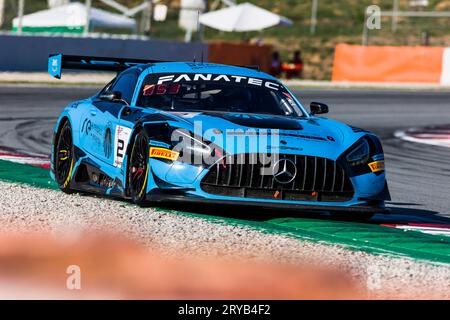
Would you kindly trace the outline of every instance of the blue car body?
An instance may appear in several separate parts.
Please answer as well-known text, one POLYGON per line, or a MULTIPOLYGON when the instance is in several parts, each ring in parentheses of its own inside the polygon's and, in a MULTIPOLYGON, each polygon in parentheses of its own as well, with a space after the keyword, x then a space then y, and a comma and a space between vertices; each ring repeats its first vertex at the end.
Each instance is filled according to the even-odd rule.
MULTIPOLYGON (((304 116, 293 119, 277 115, 197 112, 174 112, 157 108, 139 106, 139 96, 146 80, 153 74, 192 74, 196 73, 233 76, 258 79, 282 86, 278 79, 259 71, 249 68, 205 63, 159 62, 142 63, 138 61, 125 62, 98 58, 89 60, 78 59, 72 67, 82 69, 111 70, 108 66, 121 65, 119 77, 131 74, 133 91, 127 95, 130 103, 103 101, 98 97, 119 80, 116 79, 97 95, 71 103, 62 111, 54 130, 54 142, 63 123, 68 121, 71 125, 76 157, 68 185, 74 190, 130 199, 127 189, 128 162, 135 132, 144 129, 150 137, 149 143, 152 150, 164 150, 162 154, 148 158, 148 171, 145 190, 147 200, 151 202, 166 201, 189 201, 197 203, 216 203, 299 209, 369 212, 385 211, 384 200, 390 200, 384 169, 384 157, 380 141, 373 133, 327 118, 309 114, 287 88, 282 89, 299 105, 304 116), (170 140, 151 135, 153 131, 162 127, 183 129, 187 132, 195 132, 195 122, 200 122, 203 128, 195 134, 209 140, 204 135, 207 129, 222 133, 229 131, 249 130, 254 133, 264 129, 269 137, 276 129, 280 144, 275 147, 279 150, 280 165, 295 165, 295 179, 289 182, 274 180, 274 176, 260 177, 254 181, 248 165, 226 165, 219 160, 210 165, 186 163, 170 157, 175 154, 170 140), (366 161, 353 167, 349 165, 348 154, 358 147, 363 139, 371 150, 366 161)), ((214 141, 225 157, 231 158, 255 152, 252 145, 230 146, 214 141)), ((51 55, 49 61, 49 74, 60 78, 62 68, 70 67, 70 58, 60 55, 51 55)), ((55 146, 52 152, 51 176, 55 179, 55 146)), ((265 147, 272 148, 270 140, 265 147)))

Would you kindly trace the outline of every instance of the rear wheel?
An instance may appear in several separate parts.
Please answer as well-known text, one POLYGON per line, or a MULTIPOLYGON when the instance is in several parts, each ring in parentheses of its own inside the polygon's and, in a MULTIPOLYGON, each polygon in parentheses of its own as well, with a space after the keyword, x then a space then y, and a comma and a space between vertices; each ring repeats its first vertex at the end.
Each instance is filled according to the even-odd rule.
POLYGON ((140 130, 135 137, 134 142, 130 156, 128 171, 128 179, 129 193, 133 202, 141 206, 145 204, 147 182, 149 171, 148 157, 149 153, 149 140, 144 130, 140 130))
POLYGON ((72 132, 70 123, 66 121, 61 129, 59 134, 57 140, 54 157, 55 171, 55 177, 58 185, 61 190, 66 193, 71 193, 74 191, 70 187, 70 180, 72 175, 74 164, 74 149, 73 145, 72 132))

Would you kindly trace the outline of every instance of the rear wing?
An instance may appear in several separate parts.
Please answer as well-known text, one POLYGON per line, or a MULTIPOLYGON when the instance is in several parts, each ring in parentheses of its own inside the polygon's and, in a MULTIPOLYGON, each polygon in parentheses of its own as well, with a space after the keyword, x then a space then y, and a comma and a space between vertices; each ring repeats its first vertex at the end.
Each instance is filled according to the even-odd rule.
POLYGON ((48 73, 55 78, 61 79, 62 69, 74 69, 83 70, 104 71, 121 72, 130 67, 141 64, 145 64, 159 62, 166 62, 168 61, 154 60, 134 59, 118 58, 104 57, 82 56, 55 54, 50 54, 48 61, 48 73))

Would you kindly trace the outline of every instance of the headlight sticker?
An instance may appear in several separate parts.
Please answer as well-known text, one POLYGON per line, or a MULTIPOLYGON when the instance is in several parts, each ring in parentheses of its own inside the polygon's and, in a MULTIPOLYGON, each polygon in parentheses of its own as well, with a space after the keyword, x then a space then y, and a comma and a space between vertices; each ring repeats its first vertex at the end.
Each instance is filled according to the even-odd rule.
POLYGON ((385 162, 383 161, 375 161, 368 164, 372 172, 374 173, 378 172, 386 170, 385 169, 385 162))
POLYGON ((375 161, 380 161, 384 160, 384 154, 378 154, 373 156, 372 155, 372 159, 375 161))
POLYGON ((158 158, 170 160, 174 161, 178 159, 179 157, 179 152, 174 151, 169 149, 157 147, 152 147, 150 148, 149 157, 152 158, 158 158))

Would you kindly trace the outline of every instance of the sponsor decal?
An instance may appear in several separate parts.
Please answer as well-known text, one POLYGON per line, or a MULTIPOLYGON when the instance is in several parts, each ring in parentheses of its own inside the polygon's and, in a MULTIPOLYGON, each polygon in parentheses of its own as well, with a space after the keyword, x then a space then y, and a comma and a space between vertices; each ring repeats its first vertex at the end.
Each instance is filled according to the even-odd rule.
POLYGON ((160 158, 174 161, 178 159, 179 157, 179 152, 174 151, 166 148, 155 147, 151 147, 150 149, 149 156, 151 158, 160 158))
MULTIPOLYGON (((233 75, 219 74, 215 74, 187 73, 185 74, 176 74, 160 75, 156 81, 157 87, 168 82, 173 84, 182 83, 186 83, 206 81, 212 82, 235 83, 254 86, 260 87, 264 87, 273 90, 280 90, 280 84, 268 80, 251 77, 233 75)), ((144 95, 152 95, 155 91, 154 85, 145 85, 144 88, 144 95)), ((166 86, 165 89, 174 91, 179 90, 179 87, 166 86)), ((164 94, 167 92, 159 93, 160 94, 164 94)))
POLYGON ((48 65, 48 71, 50 75, 59 79, 60 77, 61 79, 61 69, 62 55, 60 54, 56 55, 53 55, 53 56, 49 58, 48 65))
POLYGON ((122 165, 127 148, 131 134, 132 130, 131 128, 125 127, 118 125, 116 128, 114 142, 114 166, 120 168, 122 167, 122 165))
POLYGON ((153 94, 155 91, 155 85, 153 84, 149 84, 151 85, 145 85, 143 89, 143 94, 144 96, 148 96, 153 95, 153 94))
POLYGON ((51 70, 53 73, 57 73, 59 66, 59 62, 57 58, 52 58, 51 63, 51 70))
POLYGON ((385 169, 385 162, 383 161, 375 161, 368 164, 372 172, 376 173, 377 172, 384 171, 385 169))
POLYGON ((153 84, 149 84, 151 85, 145 85, 143 89, 143 95, 146 96, 150 96, 154 94, 158 95, 173 94, 177 94, 180 90, 181 85, 179 84, 169 84, 171 85, 161 84, 156 86, 153 84))
POLYGON ((265 149, 270 150, 288 150, 303 151, 303 148, 299 147, 295 147, 281 146, 275 146, 269 145, 265 147, 267 148, 265 149))
POLYGON ((92 128, 92 126, 91 119, 90 121, 87 117, 83 122, 81 130, 81 132, 87 134, 85 135, 89 135, 90 132, 92 128))

